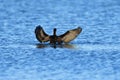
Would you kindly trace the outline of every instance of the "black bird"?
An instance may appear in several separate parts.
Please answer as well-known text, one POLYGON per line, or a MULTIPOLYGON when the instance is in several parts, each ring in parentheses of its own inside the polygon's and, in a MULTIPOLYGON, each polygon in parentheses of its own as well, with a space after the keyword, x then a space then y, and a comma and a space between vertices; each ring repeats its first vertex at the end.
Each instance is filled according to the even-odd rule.
POLYGON ((57 29, 55 27, 53 30, 53 35, 50 35, 46 34, 42 27, 39 25, 38 25, 35 30, 35 34, 38 41, 40 41, 42 44, 42 42, 46 42, 50 41, 51 44, 60 44, 64 42, 65 43, 67 43, 73 40, 74 39, 81 33, 82 29, 82 28, 79 27, 75 29, 70 30, 63 34, 58 36, 56 34, 57 29))

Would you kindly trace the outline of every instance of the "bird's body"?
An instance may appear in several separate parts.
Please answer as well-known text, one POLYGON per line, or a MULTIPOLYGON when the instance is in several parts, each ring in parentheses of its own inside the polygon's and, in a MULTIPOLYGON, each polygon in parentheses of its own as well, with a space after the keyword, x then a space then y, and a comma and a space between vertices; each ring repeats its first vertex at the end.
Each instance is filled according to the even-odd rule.
POLYGON ((41 26, 40 25, 36 27, 35 32, 35 33, 37 40, 41 42, 42 44, 42 42, 46 42, 50 41, 51 44, 60 44, 64 42, 65 43, 67 43, 71 41, 77 37, 80 33, 82 30, 83 29, 79 27, 75 29, 67 31, 67 32, 59 36, 56 35, 56 33, 57 29, 55 27, 53 30, 53 35, 49 36, 51 35, 46 34, 41 26))

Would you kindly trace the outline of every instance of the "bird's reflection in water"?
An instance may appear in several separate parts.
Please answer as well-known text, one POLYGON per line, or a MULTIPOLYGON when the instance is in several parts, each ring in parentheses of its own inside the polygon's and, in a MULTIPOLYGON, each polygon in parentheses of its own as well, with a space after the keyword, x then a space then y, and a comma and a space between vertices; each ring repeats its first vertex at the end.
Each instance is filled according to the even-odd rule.
POLYGON ((54 45, 50 44, 37 44, 37 46, 36 44, 37 48, 50 48, 48 47, 57 48, 62 48, 75 49, 76 47, 76 45, 72 44, 65 44, 57 45, 59 44, 54 45))

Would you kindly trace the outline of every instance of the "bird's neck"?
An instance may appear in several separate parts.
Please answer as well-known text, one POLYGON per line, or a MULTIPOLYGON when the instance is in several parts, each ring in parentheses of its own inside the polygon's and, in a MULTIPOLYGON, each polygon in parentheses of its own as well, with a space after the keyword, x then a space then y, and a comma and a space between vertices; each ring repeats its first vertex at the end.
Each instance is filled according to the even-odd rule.
POLYGON ((54 36, 56 36, 56 28, 54 28, 53 33, 54 36))

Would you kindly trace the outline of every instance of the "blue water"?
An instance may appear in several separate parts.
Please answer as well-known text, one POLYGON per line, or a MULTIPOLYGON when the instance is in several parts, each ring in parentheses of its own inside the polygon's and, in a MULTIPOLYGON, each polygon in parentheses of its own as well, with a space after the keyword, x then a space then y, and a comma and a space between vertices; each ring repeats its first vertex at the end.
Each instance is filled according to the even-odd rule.
POLYGON ((62 0, 60 1, 56 0, 0 0, 0 80, 120 80, 120 1, 118 0, 62 0), (74 40, 67 45, 65 45, 62 47, 57 46, 56 49, 46 44, 43 48, 36 39, 34 32, 35 26, 39 25, 43 26, 43 27, 48 34, 52 34, 53 28, 57 27, 57 34, 59 35, 70 29, 73 29, 79 26, 81 26, 83 30, 81 34, 74 40))

